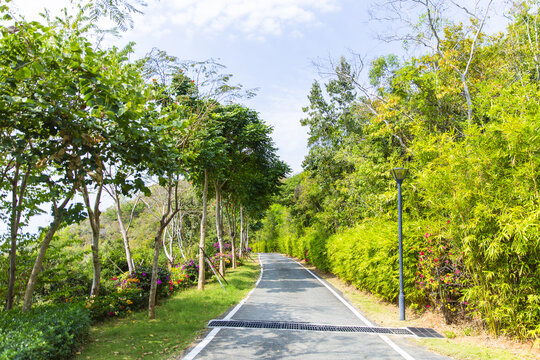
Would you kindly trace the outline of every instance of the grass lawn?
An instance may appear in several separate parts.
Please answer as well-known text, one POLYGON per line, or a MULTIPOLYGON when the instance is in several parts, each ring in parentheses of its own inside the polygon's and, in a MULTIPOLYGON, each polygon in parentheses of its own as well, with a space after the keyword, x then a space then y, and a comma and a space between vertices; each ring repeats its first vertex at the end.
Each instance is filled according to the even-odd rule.
POLYGON ((226 274, 229 285, 225 285, 225 292, 216 281, 206 284, 205 291, 201 292, 194 288, 179 292, 168 299, 162 301, 161 305, 156 308, 156 319, 148 321, 147 312, 143 311, 122 319, 116 319, 105 322, 92 327, 90 341, 75 359, 167 359, 178 355, 196 339, 203 332, 208 321, 217 317, 244 298, 253 286, 259 275, 259 263, 250 262, 235 270, 231 270, 226 274))

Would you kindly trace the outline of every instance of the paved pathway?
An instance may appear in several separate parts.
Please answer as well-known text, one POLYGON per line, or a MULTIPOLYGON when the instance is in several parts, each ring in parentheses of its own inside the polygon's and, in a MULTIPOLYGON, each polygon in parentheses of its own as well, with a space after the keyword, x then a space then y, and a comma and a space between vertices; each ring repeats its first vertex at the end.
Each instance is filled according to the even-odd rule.
MULTIPOLYGON (((377 335, 373 334, 261 329, 231 328, 214 328, 199 344, 185 354, 184 360, 199 359, 375 359, 437 360, 450 359, 428 352, 422 348, 409 342, 405 337, 377 335)), ((262 254, 260 258, 263 265, 263 273, 259 283, 245 301, 225 315, 226 320, 247 320, 308 322, 318 324, 372 326, 362 315, 327 284, 312 274, 295 261, 278 254, 262 254)))

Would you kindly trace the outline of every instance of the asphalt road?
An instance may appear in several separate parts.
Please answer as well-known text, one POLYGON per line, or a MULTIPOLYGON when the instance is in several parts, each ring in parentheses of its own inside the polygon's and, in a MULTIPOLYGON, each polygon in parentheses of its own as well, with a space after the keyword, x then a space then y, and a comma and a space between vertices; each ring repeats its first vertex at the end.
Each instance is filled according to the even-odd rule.
MULTIPOLYGON (((411 342, 405 336, 358 333, 240 328, 214 328, 196 345, 186 352, 184 360, 197 359, 374 359, 438 360, 449 359, 429 352, 411 342)), ((244 301, 223 317, 227 320, 242 320, 304 322, 316 324, 374 326, 325 282, 317 278, 295 261, 278 254, 261 254, 260 259, 263 266, 263 273, 257 286, 244 301)))

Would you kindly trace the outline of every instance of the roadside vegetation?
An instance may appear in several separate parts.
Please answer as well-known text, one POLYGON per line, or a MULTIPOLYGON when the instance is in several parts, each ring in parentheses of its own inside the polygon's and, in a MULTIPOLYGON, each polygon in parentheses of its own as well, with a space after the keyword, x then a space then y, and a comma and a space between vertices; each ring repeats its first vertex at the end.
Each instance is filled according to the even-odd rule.
POLYGON ((393 36, 407 46, 419 45, 416 55, 403 58, 390 54, 374 59, 365 70, 368 81, 363 81, 359 58, 342 58, 331 66, 321 65, 321 72, 331 77, 324 83, 314 81, 302 123, 308 128, 310 151, 303 163, 304 172, 286 180, 283 193, 275 199, 256 235, 255 251, 279 251, 308 261, 323 271, 330 271, 342 279, 389 302, 398 303, 398 278, 397 190, 390 169, 405 166, 410 172, 403 184, 404 224, 404 269, 406 302, 412 312, 438 311, 448 324, 478 323, 493 337, 504 335, 539 346, 540 324, 540 131, 540 65, 539 61, 540 11, 537 1, 518 1, 504 9, 510 20, 504 32, 491 35, 485 31, 492 10, 486 0, 483 8, 454 7, 454 3, 397 1, 402 10, 393 20, 410 20, 406 35, 393 36), (444 18, 451 10, 464 14, 460 19, 444 18), (417 14, 418 18, 404 19, 405 14, 417 14))
MULTIPOLYGON (((124 48, 102 48, 100 38, 107 33, 95 26, 101 16, 113 18, 120 30, 130 26, 129 16, 136 10, 129 1, 75 2, 60 18, 53 18, 45 13, 40 21, 26 21, 5 2, 0 7, 0 218, 9 227, 0 240, 0 297, 6 301, 0 316, 0 359, 50 359, 69 358, 86 339, 90 325, 146 310, 149 319, 156 319, 156 305, 163 299, 196 286, 202 302, 206 281, 215 278, 226 283, 229 271, 243 264, 250 252, 248 228, 254 225, 279 189, 280 181, 290 170, 278 157, 271 136, 272 129, 252 110, 238 103, 254 94, 231 82, 231 75, 223 72, 224 66, 213 61, 183 61, 156 48, 141 59, 130 59, 135 43, 130 43, 124 48), (41 213, 48 222, 35 233, 26 233, 27 226, 41 213), (105 210, 102 201, 106 195, 114 204, 105 210)), ((231 297, 223 296, 222 305, 206 312, 214 315, 238 299, 231 289, 231 297)))
POLYGON ((76 359, 109 359, 113 358, 124 359, 162 359, 181 354, 197 337, 203 333, 209 320, 216 318, 241 300, 254 285, 259 273, 259 263, 250 261, 241 267, 230 272, 227 278, 227 283, 224 291, 216 280, 211 281, 205 288, 204 293, 200 293, 195 287, 178 293, 167 299, 157 308, 155 320, 149 320, 144 312, 139 312, 118 320, 107 321, 92 327, 89 343, 77 354, 76 359))

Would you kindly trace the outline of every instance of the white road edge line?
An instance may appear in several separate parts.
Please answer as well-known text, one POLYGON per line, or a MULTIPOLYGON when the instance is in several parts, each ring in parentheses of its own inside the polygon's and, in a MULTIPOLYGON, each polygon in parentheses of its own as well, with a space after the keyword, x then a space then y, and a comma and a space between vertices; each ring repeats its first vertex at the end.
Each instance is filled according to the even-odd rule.
MULTIPOLYGON (((186 355, 181 360, 191 360, 195 358, 213 339, 217 335, 221 328, 214 328, 201 342, 186 355)), ((258 259, 260 264, 260 269, 261 269, 259 277, 256 283, 254 288, 248 293, 246 297, 237 304, 227 315, 223 320, 230 320, 235 313, 236 313, 249 297, 255 289, 259 284, 262 278, 264 269, 259 253, 258 259)))
MULTIPOLYGON (((293 259, 291 259, 309 273, 323 285, 350 310, 363 322, 368 326, 374 327, 376 326, 366 318, 357 310, 320 278, 310 270, 306 268, 299 262, 293 259)), ((401 348, 385 335, 379 335, 378 336, 405 359, 408 360, 415 360, 411 355, 401 348)))

